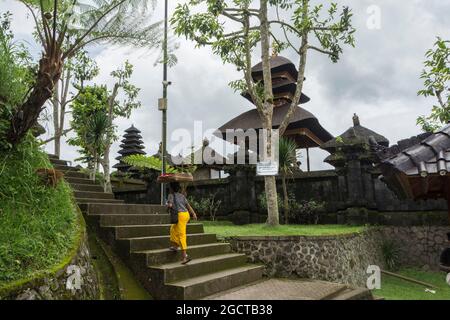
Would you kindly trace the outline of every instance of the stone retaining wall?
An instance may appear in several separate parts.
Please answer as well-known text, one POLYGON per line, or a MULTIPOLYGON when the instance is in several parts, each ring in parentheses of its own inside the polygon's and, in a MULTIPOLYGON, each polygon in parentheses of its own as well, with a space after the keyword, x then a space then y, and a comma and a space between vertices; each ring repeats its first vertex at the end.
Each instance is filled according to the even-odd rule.
POLYGON ((91 258, 84 223, 82 223, 82 230, 75 248, 66 261, 52 271, 50 271, 45 274, 38 275, 33 279, 26 280, 22 283, 16 283, 7 288, 0 289, 0 299, 17 300, 88 300, 99 299, 99 287, 95 269, 91 262, 91 258))
POLYGON ((365 286, 367 277, 366 270, 369 265, 384 265, 379 244, 381 240, 378 231, 367 231, 358 234, 324 237, 302 236, 262 237, 239 237, 228 239, 235 251, 247 254, 251 262, 263 263, 266 267, 264 275, 271 276, 308 278, 343 283, 358 286, 365 286))
POLYGON ((324 237, 305 236, 259 237, 235 237, 227 239, 232 245, 234 251, 244 253, 248 256, 250 262, 263 263, 265 267, 265 275, 270 276, 307 278, 336 282, 365 287, 367 278, 366 270, 369 265, 377 265, 384 269, 384 260, 381 247, 384 241, 393 240, 400 253, 399 261, 401 265, 437 270, 440 255, 444 248, 449 246, 446 240, 446 232, 450 232, 450 228, 434 226, 426 227, 382 227, 372 228, 363 232, 354 234, 324 237))
POLYGON ((392 240, 400 252, 399 261, 401 265, 406 266, 419 267, 426 270, 437 270, 439 262, 440 256, 444 249, 450 247, 446 234, 450 231, 450 227, 436 226, 415 226, 411 227, 384 227, 380 229, 383 235, 383 238, 392 240))

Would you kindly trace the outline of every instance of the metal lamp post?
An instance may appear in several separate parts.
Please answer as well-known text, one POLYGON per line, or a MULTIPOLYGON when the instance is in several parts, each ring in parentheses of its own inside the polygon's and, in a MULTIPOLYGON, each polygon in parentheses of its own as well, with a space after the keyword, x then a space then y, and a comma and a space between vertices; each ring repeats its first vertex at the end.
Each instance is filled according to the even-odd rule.
MULTIPOLYGON (((159 100, 158 107, 162 112, 162 135, 161 152, 162 166, 161 170, 162 174, 166 174, 166 165, 167 161, 166 157, 167 129, 167 87, 171 83, 167 81, 167 73, 168 45, 167 46, 168 38, 168 0, 165 0, 164 28, 163 56, 163 97, 159 100)), ((161 205, 164 205, 166 196, 165 194, 166 192, 165 185, 163 182, 161 185, 161 205)))

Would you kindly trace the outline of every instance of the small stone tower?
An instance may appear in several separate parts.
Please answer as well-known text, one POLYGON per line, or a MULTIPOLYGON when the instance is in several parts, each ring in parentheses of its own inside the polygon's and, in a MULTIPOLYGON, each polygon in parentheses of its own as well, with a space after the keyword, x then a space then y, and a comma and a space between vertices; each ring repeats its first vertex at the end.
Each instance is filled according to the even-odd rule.
POLYGON ((117 172, 134 174, 137 172, 132 167, 132 166, 122 161, 122 158, 131 155, 140 154, 144 155, 147 154, 143 151, 144 147, 142 139, 142 136, 140 135, 141 131, 136 128, 132 125, 131 127, 125 130, 125 134, 123 136, 123 140, 121 140, 122 144, 120 146, 121 150, 117 152, 121 155, 115 158, 120 162, 112 167, 115 168, 119 171, 117 172))
POLYGON ((348 219, 339 221, 339 223, 347 223, 352 222, 367 223, 367 209, 375 209, 376 205, 375 192, 377 177, 380 173, 378 169, 373 166, 375 159, 370 147, 369 142, 370 138, 374 139, 378 144, 388 147, 390 142, 383 136, 361 125, 359 117, 354 113, 353 119, 353 126, 337 137, 323 144, 321 148, 331 153, 324 161, 335 167, 337 175, 339 188, 343 193, 337 196, 341 199, 346 199, 346 214, 342 217, 348 219))

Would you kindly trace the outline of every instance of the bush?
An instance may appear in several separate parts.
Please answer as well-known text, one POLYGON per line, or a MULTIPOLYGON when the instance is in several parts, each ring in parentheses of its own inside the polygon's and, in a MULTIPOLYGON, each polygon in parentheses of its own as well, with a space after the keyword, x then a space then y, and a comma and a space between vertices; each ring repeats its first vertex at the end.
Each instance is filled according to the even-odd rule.
POLYGON ((382 248, 381 246, 383 256, 386 266, 387 269, 391 271, 395 271, 399 269, 400 252, 395 242, 391 240, 385 240, 382 244, 382 248))
POLYGON ((201 217, 206 218, 212 221, 215 221, 217 213, 219 209, 222 202, 221 200, 215 200, 216 194, 215 192, 207 197, 203 197, 197 201, 194 197, 189 197, 188 200, 191 205, 198 215, 199 219, 201 217))
POLYGON ((307 201, 301 201, 297 203, 291 207, 290 212, 289 222, 293 223, 302 224, 318 224, 319 217, 319 213, 324 209, 326 203, 312 200, 307 201))
MULTIPOLYGON (((317 224, 319 217, 319 213, 325 209, 325 203, 323 202, 313 200, 305 201, 304 200, 299 202, 295 199, 295 196, 293 192, 288 192, 289 213, 289 223, 306 224, 317 224)), ((267 210, 265 191, 258 196, 258 200, 260 208, 264 210, 267 210)), ((284 215, 283 204, 283 199, 282 195, 278 194, 278 207, 280 213, 281 211, 284 215)))
POLYGON ((7 153, 0 154, 0 286, 4 283, 30 277, 35 273, 43 270, 47 270, 61 262, 75 243, 78 227, 70 188, 63 180, 55 188, 45 186, 36 173, 37 168, 52 168, 46 154, 40 150, 34 137, 30 134, 18 146, 7 153))

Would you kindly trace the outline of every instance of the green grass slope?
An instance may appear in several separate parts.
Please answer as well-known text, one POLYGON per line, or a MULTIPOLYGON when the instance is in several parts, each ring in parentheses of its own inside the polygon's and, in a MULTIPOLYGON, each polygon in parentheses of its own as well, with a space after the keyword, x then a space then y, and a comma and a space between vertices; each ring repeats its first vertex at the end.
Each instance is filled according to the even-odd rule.
POLYGON ((27 138, 16 150, 5 154, 0 154, 0 288, 4 287, 13 282, 19 282, 33 277, 38 274, 52 269, 63 261, 75 244, 79 228, 76 213, 74 209, 70 187, 64 182, 58 184, 56 188, 45 186, 35 173, 37 168, 52 168, 46 154, 40 150, 34 138, 27 138))

